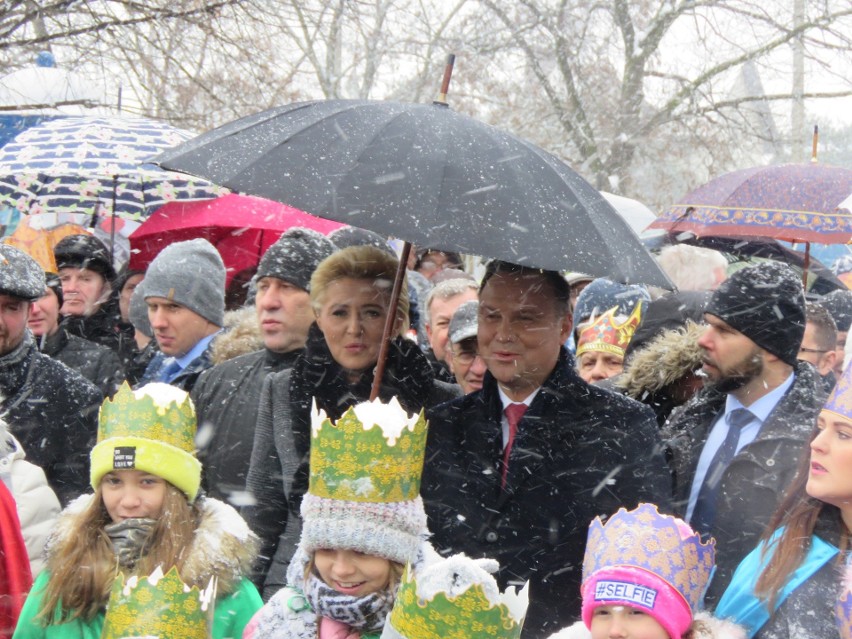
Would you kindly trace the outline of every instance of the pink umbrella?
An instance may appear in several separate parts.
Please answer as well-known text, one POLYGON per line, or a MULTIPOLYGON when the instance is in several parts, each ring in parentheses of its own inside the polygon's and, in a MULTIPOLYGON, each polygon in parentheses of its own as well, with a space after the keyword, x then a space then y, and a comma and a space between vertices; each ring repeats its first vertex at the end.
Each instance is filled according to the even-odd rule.
POLYGON ((306 227, 325 234, 347 225, 319 218, 284 204, 252 196, 230 194, 211 200, 169 203, 157 210, 130 235, 131 258, 130 268, 144 270, 163 248, 175 242, 198 238, 206 239, 216 246, 227 268, 227 285, 236 275, 255 270, 260 258, 285 230, 294 227, 306 227))

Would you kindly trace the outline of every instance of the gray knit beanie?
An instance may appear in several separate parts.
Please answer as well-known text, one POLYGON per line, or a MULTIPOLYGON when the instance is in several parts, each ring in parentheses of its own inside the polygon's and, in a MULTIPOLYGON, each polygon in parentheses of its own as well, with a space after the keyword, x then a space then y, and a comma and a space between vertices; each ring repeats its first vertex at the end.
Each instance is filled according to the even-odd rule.
POLYGON ((147 337, 153 337, 153 330, 150 324, 147 305, 145 302, 145 287, 144 289, 145 280, 135 288, 130 298, 128 314, 130 322, 136 330, 147 337))
POLYGON ((187 308, 219 327, 224 324, 226 270, 221 257, 213 245, 205 239, 194 239, 172 244, 162 250, 147 269, 144 284, 144 298, 158 297, 167 299, 187 308))
POLYGON ((337 248, 327 237, 313 230, 300 227, 294 227, 285 232, 265 253, 259 262, 256 278, 273 277, 286 281, 306 291, 310 292, 310 279, 318 264, 334 252, 337 248))

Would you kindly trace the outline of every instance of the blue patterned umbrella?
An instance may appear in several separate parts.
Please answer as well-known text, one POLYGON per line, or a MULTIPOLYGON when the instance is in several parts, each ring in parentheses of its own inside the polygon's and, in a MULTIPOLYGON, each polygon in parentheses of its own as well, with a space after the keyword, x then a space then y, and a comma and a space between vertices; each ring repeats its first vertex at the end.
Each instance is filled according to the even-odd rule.
POLYGON ((94 220, 92 216, 109 217, 117 216, 133 220, 145 218, 154 210, 169 202, 209 199, 228 192, 207 181, 164 170, 147 162, 161 152, 191 138, 192 134, 158 121, 140 118, 96 117, 64 117, 39 124, 24 131, 0 149, 0 206, 12 207, 23 213, 85 214, 94 220))

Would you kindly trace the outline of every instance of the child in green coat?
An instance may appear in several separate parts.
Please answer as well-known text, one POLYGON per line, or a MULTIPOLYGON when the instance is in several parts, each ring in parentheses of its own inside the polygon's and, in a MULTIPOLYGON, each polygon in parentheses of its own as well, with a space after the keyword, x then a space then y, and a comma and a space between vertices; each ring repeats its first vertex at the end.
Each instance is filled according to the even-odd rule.
MULTIPOLYGON (((202 635, 218 639, 241 637, 245 625, 262 605, 258 592, 245 577, 257 553, 257 539, 234 509, 219 501, 199 496, 201 465, 194 455, 195 411, 186 392, 165 384, 153 383, 132 392, 125 384, 112 400, 105 400, 100 412, 98 442, 91 453, 91 482, 95 495, 83 495, 66 508, 48 545, 46 568, 37 578, 20 616, 13 639, 101 638, 106 618, 114 617, 113 627, 126 630, 133 621, 132 606, 118 611, 107 608, 114 582, 142 583, 142 578, 176 569, 178 578, 195 593, 215 583, 217 599, 206 613, 208 628, 201 628, 202 635)), ((168 636, 167 628, 151 628, 143 634, 168 636)))

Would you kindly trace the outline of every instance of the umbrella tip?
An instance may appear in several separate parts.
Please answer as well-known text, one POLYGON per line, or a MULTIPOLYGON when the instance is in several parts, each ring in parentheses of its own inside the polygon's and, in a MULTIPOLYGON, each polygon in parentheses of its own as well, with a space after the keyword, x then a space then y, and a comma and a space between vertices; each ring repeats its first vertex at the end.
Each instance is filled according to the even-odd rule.
POLYGON ((443 106, 448 106, 447 97, 455 59, 455 54, 449 53, 447 57, 441 88, 438 98, 432 104, 443 106))

